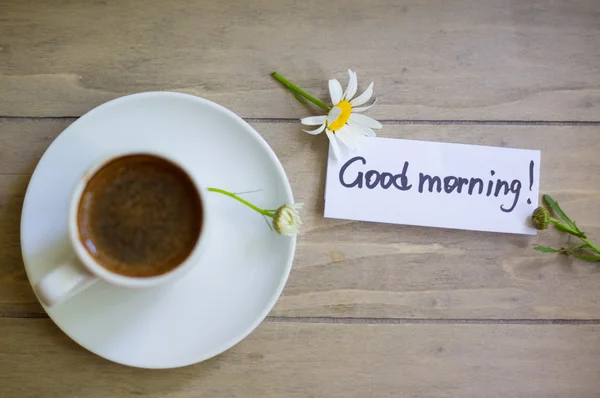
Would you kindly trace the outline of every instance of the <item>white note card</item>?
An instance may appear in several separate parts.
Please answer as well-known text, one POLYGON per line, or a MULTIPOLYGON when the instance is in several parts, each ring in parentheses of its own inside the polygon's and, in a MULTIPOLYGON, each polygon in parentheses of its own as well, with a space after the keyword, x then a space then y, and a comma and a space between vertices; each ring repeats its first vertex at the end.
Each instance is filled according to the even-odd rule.
POLYGON ((330 153, 328 164, 325 197, 325 217, 333 218, 458 229, 525 234, 535 234, 536 230, 529 225, 530 216, 538 204, 540 164, 540 151, 508 148, 384 138, 369 138, 358 151, 346 154, 342 159, 335 160, 330 153))

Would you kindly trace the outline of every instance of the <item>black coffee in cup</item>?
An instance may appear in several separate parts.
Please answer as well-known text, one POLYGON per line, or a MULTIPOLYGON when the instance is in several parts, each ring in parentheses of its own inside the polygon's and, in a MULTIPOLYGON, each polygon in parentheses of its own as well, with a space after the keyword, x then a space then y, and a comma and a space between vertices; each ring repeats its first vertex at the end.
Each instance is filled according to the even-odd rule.
POLYGON ((116 274, 134 277, 150 277, 167 273, 183 263, 193 250, 201 234, 203 211, 201 199, 194 183, 184 170, 165 159, 151 155, 128 155, 109 162, 93 175, 86 186, 79 203, 77 218, 79 234, 82 243, 98 264, 116 274))

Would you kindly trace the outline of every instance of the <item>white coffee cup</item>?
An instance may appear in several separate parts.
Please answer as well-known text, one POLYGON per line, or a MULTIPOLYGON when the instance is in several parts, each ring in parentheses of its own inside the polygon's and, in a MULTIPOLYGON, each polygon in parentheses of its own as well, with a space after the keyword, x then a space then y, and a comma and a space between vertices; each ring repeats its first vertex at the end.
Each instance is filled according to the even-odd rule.
POLYGON ((147 288, 166 284, 182 276, 198 263, 207 239, 207 220, 208 214, 205 197, 206 191, 197 180, 184 166, 170 157, 163 154, 146 152, 123 153, 97 163, 88 169, 77 184, 71 199, 68 214, 68 230, 69 240, 76 255, 72 261, 61 264, 43 276, 35 287, 36 293, 43 304, 50 307, 68 299, 81 292, 94 283, 101 280, 123 288, 147 288), (202 218, 198 237, 193 249, 183 262, 166 273, 154 276, 144 277, 135 277, 118 274, 109 270, 101 265, 88 251, 81 240, 78 222, 78 212, 82 196, 89 181, 107 164, 120 158, 135 155, 151 156, 175 165, 184 172, 193 183, 200 199, 202 218))

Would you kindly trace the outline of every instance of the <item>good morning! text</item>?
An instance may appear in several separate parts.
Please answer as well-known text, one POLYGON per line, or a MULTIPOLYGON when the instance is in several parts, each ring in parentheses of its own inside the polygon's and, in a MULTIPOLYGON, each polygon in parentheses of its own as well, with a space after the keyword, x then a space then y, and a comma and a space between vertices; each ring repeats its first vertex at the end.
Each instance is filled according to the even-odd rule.
MULTIPOLYGON (((508 213, 512 212, 519 200, 523 184, 519 179, 505 180, 498 178, 493 178, 496 174, 496 170, 489 170, 490 177, 460 176, 446 175, 448 176, 431 175, 420 171, 415 179, 415 188, 420 193, 480 195, 487 197, 507 197, 509 201, 500 205, 502 211, 508 213)), ((409 162, 405 161, 400 172, 390 171, 381 171, 368 168, 366 158, 357 156, 348 160, 339 170, 339 181, 343 187, 351 189, 395 189, 401 191, 408 191, 413 189, 413 185, 409 180, 408 174, 410 166, 409 162)), ((534 162, 531 160, 529 174, 530 178, 529 187, 533 185, 533 172, 534 162)), ((530 198, 527 203, 531 203, 530 198)))

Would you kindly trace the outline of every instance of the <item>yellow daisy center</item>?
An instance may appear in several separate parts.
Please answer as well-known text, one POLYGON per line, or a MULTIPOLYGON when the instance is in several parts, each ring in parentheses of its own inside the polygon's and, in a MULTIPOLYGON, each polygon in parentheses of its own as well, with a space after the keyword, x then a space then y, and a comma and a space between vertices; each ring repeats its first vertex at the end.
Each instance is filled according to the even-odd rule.
POLYGON ((333 122, 329 123, 328 128, 331 130, 336 131, 342 128, 348 121, 352 112, 352 107, 349 101, 343 100, 335 106, 341 110, 341 112, 339 115, 333 122))

